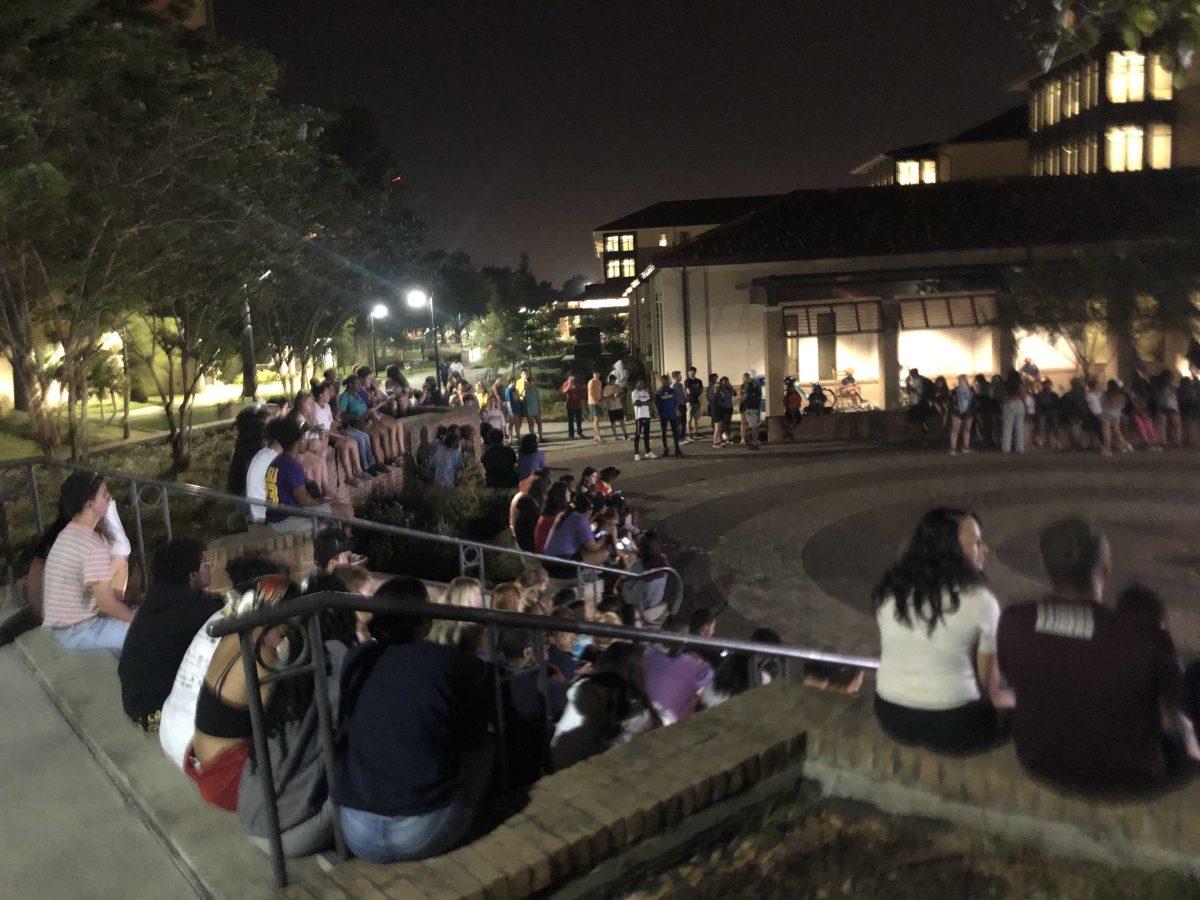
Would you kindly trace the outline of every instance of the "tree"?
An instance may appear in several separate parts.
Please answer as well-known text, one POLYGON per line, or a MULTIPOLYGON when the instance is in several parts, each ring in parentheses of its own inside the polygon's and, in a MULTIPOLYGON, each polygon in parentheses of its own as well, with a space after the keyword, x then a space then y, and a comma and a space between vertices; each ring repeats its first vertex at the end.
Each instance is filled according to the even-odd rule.
POLYGON ((1012 12, 1020 21, 1022 34, 1033 46, 1044 66, 1048 69, 1055 60, 1092 49, 1108 34, 1118 34, 1129 49, 1138 49, 1147 41, 1167 50, 1166 65, 1175 72, 1176 86, 1182 86, 1183 73, 1190 67, 1195 49, 1200 43, 1200 3, 1195 0, 1012 0, 1012 12))

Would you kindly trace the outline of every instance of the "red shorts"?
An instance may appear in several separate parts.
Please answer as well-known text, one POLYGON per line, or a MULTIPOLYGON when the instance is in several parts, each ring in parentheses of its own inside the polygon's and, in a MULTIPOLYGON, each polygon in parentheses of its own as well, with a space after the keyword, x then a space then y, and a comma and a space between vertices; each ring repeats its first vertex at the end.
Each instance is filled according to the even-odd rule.
POLYGON ((203 766, 195 758, 193 748, 189 743, 184 760, 184 771, 196 784, 204 800, 213 805, 229 811, 236 811, 240 781, 245 763, 251 753, 251 745, 248 740, 223 751, 203 766))

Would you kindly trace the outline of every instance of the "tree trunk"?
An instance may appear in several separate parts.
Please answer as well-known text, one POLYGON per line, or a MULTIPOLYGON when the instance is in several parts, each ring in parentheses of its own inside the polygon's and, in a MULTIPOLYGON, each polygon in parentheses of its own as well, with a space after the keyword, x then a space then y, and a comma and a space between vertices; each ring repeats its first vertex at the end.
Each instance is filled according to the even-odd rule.
POLYGON ((82 397, 82 404, 79 425, 79 441, 81 449, 81 459, 86 460, 88 455, 87 431, 88 421, 88 385, 86 368, 81 368, 80 385, 79 392, 82 397))
POLYGON ((31 411, 36 380, 30 362, 24 359, 22 354, 14 353, 12 361, 13 391, 14 409, 27 413, 31 411))
POLYGON ((130 436, 130 422, 129 418, 131 394, 131 380, 129 362, 128 339, 127 333, 122 333, 121 338, 122 344, 121 359, 123 378, 123 410, 122 427, 123 439, 128 440, 130 436))

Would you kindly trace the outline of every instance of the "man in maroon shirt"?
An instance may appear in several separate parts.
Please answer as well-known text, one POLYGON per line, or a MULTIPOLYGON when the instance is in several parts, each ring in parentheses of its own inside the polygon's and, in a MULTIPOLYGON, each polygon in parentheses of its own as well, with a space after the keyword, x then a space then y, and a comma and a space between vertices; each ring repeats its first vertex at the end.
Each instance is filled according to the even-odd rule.
POLYGON ((1079 519, 1067 519, 1046 527, 1040 537, 1040 550, 1052 592, 1040 601, 1016 605, 1003 610, 997 631, 1000 670, 1015 693, 1013 735, 1019 760, 1033 774, 1066 786, 1088 790, 1126 790, 1153 786, 1167 775, 1164 721, 1176 721, 1182 679, 1173 643, 1161 624, 1101 605, 1103 590, 1111 572, 1110 548, 1102 530, 1079 519))

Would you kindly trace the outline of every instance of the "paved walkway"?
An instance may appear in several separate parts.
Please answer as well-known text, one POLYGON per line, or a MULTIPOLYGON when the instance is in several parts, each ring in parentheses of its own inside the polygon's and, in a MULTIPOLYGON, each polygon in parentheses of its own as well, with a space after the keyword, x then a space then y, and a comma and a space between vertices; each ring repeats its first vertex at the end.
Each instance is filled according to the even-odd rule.
POLYGON ((160 841, 131 809, 47 696, 12 644, 0 650, 0 758, 3 762, 0 797, 5 832, 0 844, 0 895, 27 900, 70 897, 111 898, 131 897, 182 898, 197 896, 160 841))
POLYGON ((1200 454, 1184 451, 1104 457, 1088 453, 1031 453, 1018 457, 984 452, 965 457, 889 446, 820 444, 774 446, 756 452, 733 448, 715 450, 705 441, 684 446, 685 457, 633 462, 631 444, 608 442, 598 447, 589 442, 548 442, 549 466, 579 471, 584 465, 617 465, 621 470, 620 488, 645 511, 643 522, 666 534, 672 562, 683 572, 691 602, 713 606, 729 602, 721 633, 739 635, 757 624, 774 628, 792 643, 858 654, 879 652, 869 593, 887 565, 899 554, 921 513, 936 505, 960 506, 980 514, 991 551, 987 576, 1002 603, 1031 598, 1043 590, 1035 538, 1042 523, 1076 513, 1094 518, 1109 532, 1116 566, 1110 594, 1136 579, 1161 592, 1169 604, 1171 631, 1185 655, 1200 653, 1200 609, 1190 601, 1200 588, 1200 454))

